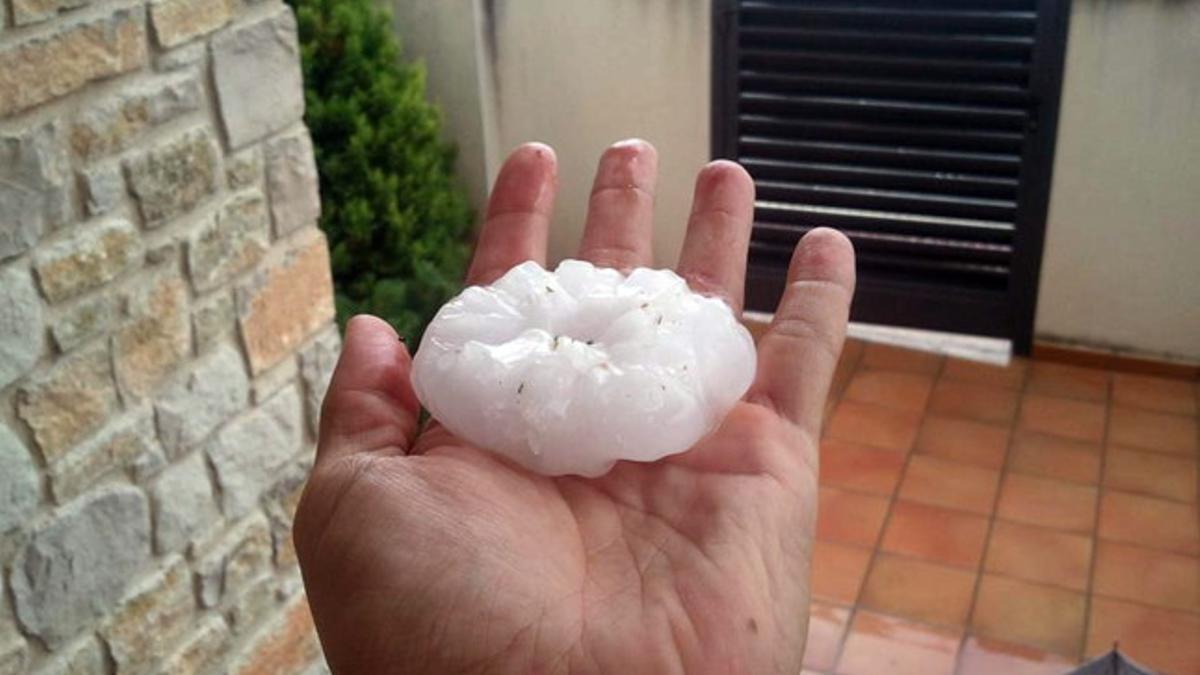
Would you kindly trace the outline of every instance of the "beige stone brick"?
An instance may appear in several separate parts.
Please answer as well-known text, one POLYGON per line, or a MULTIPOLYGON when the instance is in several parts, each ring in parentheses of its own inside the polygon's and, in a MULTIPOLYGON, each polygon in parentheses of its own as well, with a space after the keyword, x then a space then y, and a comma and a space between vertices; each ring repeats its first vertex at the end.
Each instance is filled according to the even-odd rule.
POLYGON ((0 117, 4 117, 65 95, 91 82, 140 67, 147 62, 146 41, 141 9, 121 8, 101 17, 70 23, 55 33, 35 35, 0 47, 0 117))
POLYGON ((191 345, 187 293, 183 280, 179 276, 167 275, 133 291, 128 303, 130 317, 118 331, 114 339, 114 351, 117 377, 123 392, 134 397, 147 396, 172 368, 190 353, 191 345))
POLYGON ((25 640, 18 635, 0 637, 0 675, 15 675, 26 672, 26 667, 29 662, 30 651, 25 640))
POLYGON ((240 328, 253 373, 257 374, 272 366, 294 351, 302 342, 334 317, 333 292, 328 250, 324 236, 315 231, 306 241, 287 253, 283 261, 260 274, 239 288, 237 297, 240 328))
POLYGON ((157 672, 161 675, 195 675, 206 672, 215 672, 214 667, 222 655, 230 636, 229 628, 219 615, 209 615, 199 622, 198 626, 185 640, 176 651, 166 658, 157 672))
POLYGON ((102 285, 141 262, 142 245, 135 228, 125 219, 110 219, 98 224, 79 228, 72 236, 37 253, 34 257, 34 264, 43 293, 52 302, 58 302, 75 296, 85 291, 102 285))
POLYGON ((230 189, 239 190, 246 188, 259 186, 262 182, 263 170, 263 159, 262 152, 259 146, 252 146, 226 158, 226 178, 230 189))
POLYGON ((307 469, 289 476, 279 483, 272 492, 267 510, 271 520, 275 563, 278 568, 288 568, 296 565, 298 561, 292 534, 292 528, 294 517, 304 490, 307 474, 307 469))
POLYGON ((213 77, 221 117, 229 146, 236 149, 285 129, 300 119, 304 111, 304 97, 296 21, 289 7, 281 4, 273 13, 252 23, 238 26, 214 36, 211 42, 213 77))
POLYGON ((211 290, 223 284, 260 261, 269 248, 269 226, 265 198, 257 189, 232 196, 214 217, 192 233, 187 245, 188 269, 194 287, 199 291, 211 290))
POLYGON ((61 12, 81 7, 87 5, 92 0, 13 0, 13 17, 15 25, 22 26, 42 21, 52 18, 61 12))
POLYGON ((118 316, 116 296, 108 294, 94 294, 84 298, 65 309, 51 325, 51 333, 55 343, 61 351, 68 351, 96 336, 109 331, 116 322, 118 316))
POLYGON ((136 80, 113 93, 88 104, 72 117, 69 127, 69 146, 76 156, 85 159, 93 159, 127 148, 149 129, 186 114, 200 109, 204 99, 200 77, 195 71, 141 80, 136 80))
POLYGON ((61 120, 48 120, 0 132, 0 224, 0 261, 18 255, 35 245, 45 232, 69 220, 73 214, 69 160, 61 120))
POLYGON ((55 650, 50 658, 43 661, 35 675, 102 675, 108 672, 105 654, 103 648, 95 636, 89 634, 63 648, 55 650))
POLYGON ((147 227, 158 227, 178 216, 189 212, 203 200, 215 191, 218 171, 218 160, 215 142, 210 132, 204 128, 194 128, 156 146, 129 161, 127 165, 130 184, 147 227))
POLYGON ((200 543, 197 548, 196 576, 200 602, 205 607, 214 607, 225 598, 239 594, 256 578, 268 572, 271 564, 272 546, 268 520, 260 513, 253 513, 227 531, 218 533, 209 541, 200 543))
POLYGON ((150 14, 158 44, 163 47, 173 47, 210 32, 226 24, 231 19, 231 10, 229 0, 156 0, 150 3, 150 14))
POLYGON ((193 310, 192 319, 196 345, 198 350, 203 353, 211 349, 225 335, 229 333, 234 329, 236 322, 233 299, 231 294, 227 291, 223 291, 196 303, 193 310))
POLYGON ((229 671, 237 675, 266 675, 284 672, 301 672, 321 655, 320 648, 306 598, 302 595, 297 595, 272 622, 262 628, 251 640, 247 646, 235 659, 229 671))
POLYGON ((82 493, 101 478, 115 471, 132 470, 136 473, 145 473, 164 464, 163 454, 157 440, 152 414, 147 408, 108 423, 105 428, 70 452, 49 467, 52 490, 57 503, 65 503, 82 493))
POLYGON ((157 664, 168 655, 190 626, 195 607, 192 594, 188 567, 181 557, 175 556, 168 561, 166 569, 141 583, 128 593, 117 612, 100 630, 120 673, 150 673, 157 664))
POLYGON ((71 447, 91 434, 113 413, 117 405, 117 394, 107 345, 101 344, 62 360, 49 371, 19 390, 17 410, 19 415, 32 429, 35 440, 47 462, 53 461, 60 457, 71 447))

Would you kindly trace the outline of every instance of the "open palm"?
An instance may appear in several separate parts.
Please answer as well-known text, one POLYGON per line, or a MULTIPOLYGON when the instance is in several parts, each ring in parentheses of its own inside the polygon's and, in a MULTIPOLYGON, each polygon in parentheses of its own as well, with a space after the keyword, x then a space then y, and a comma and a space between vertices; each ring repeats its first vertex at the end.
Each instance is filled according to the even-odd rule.
MULTIPOLYGON (((653 463, 620 462, 601 478, 543 477, 465 443, 434 422, 419 435, 409 353, 387 324, 370 316, 352 319, 323 410, 317 461, 296 518, 295 539, 314 616, 330 666, 338 673, 440 672, 798 672, 807 626, 809 563, 815 517, 817 441, 825 395, 840 351, 853 284, 853 255, 847 239, 827 229, 806 235, 793 257, 787 290, 769 330, 759 343, 758 376, 747 397, 733 409, 718 429, 687 452, 653 463)), ((679 271, 697 291, 719 295, 740 311, 753 202, 753 183, 737 164, 715 161, 700 172, 679 271)), ((468 281, 487 284, 521 260, 543 261, 556 184, 555 156, 548 147, 530 144, 512 153, 497 180, 468 281)), ((609 148, 600 161, 579 257, 616 269, 648 265, 656 156, 648 143, 627 141, 609 148)))

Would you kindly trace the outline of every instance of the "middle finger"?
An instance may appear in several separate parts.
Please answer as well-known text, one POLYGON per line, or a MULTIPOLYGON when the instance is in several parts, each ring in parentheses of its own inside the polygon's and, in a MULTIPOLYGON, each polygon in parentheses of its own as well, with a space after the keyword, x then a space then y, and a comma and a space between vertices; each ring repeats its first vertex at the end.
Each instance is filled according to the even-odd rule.
POLYGON ((614 144, 605 151, 600 160, 590 198, 587 217, 579 252, 579 257, 596 265, 624 270, 650 264, 652 259, 651 241, 655 183, 657 178, 657 152, 647 141, 632 139, 614 144))

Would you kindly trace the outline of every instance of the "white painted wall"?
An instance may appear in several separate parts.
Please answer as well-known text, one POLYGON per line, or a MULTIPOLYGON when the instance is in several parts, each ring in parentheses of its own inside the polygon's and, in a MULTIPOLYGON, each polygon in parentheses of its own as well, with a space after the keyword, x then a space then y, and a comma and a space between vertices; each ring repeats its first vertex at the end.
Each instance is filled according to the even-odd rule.
POLYGON ((1037 335, 1093 345, 1200 361, 1200 2, 1169 0, 1075 0, 1073 8, 1036 325, 1037 335))
MULTIPOLYGON (((1040 337, 1200 361, 1200 0, 1074 0, 1036 333, 1040 337)), ((504 153, 522 142, 539 139, 555 147, 560 157, 562 187, 550 244, 553 259, 571 255, 578 240, 595 162, 607 144, 635 134, 654 142, 661 154, 655 251, 658 264, 673 264, 683 235, 694 173, 709 158, 710 2, 705 0, 393 0, 411 53, 423 55, 429 64, 431 93, 447 107, 450 134, 463 146, 463 169, 472 185, 493 174, 504 153), (464 37, 464 26, 478 32, 464 37)))
POLYGON ((423 62, 427 73, 427 89, 430 100, 439 106, 443 114, 445 138, 455 143, 458 149, 457 170, 474 206, 481 212, 488 190, 489 136, 495 135, 485 131, 484 102, 491 94, 486 75, 487 63, 477 44, 482 29, 479 0, 389 0, 386 4, 392 15, 394 28, 401 39, 405 57, 423 62))
POLYGON ((708 2, 683 0, 495 0, 494 5, 495 116, 499 147, 505 151, 527 140, 544 141, 556 149, 559 158, 561 187, 550 248, 553 259, 573 255, 581 233, 596 162, 605 146, 635 135, 651 141, 660 153, 660 178, 657 191, 655 256, 659 264, 675 263, 690 206, 693 176, 709 157, 709 68, 710 58, 708 2))

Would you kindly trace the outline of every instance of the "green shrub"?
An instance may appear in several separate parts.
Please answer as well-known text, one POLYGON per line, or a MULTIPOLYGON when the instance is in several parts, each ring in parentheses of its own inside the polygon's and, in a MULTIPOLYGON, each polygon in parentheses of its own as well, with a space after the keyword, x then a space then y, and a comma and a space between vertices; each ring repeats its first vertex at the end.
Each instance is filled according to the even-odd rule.
POLYGON ((306 95, 306 121, 312 136, 320 178, 323 212, 320 225, 329 238, 339 322, 364 311, 387 319, 401 334, 415 340, 441 304, 458 290, 468 255, 468 237, 474 217, 453 173, 454 149, 439 138, 441 120, 437 110, 425 99, 425 74, 421 65, 404 63, 389 18, 369 0, 288 0, 297 13, 306 95))

